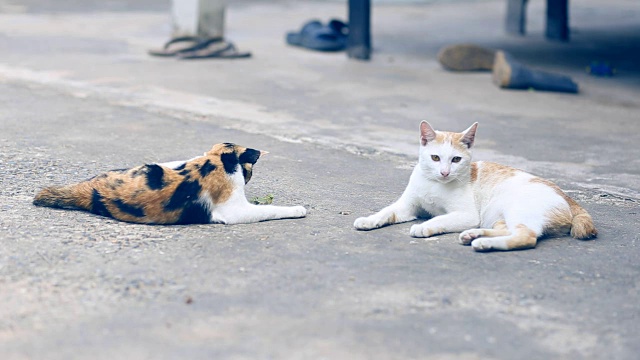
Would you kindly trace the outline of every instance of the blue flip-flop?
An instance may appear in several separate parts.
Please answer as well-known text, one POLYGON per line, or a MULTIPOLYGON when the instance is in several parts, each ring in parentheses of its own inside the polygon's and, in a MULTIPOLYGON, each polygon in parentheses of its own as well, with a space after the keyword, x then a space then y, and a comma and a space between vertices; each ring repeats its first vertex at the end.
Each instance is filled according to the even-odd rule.
POLYGON ((299 32, 291 32, 287 33, 286 38, 287 43, 294 46, 297 46, 319 51, 338 51, 346 49, 347 39, 347 34, 348 28, 346 24, 333 18, 327 25, 323 25, 319 20, 312 20, 306 23, 299 32))
POLYGON ((346 38, 348 35, 348 25, 344 22, 340 20, 336 19, 331 19, 328 24, 328 27, 332 29, 336 32, 342 36, 346 38))

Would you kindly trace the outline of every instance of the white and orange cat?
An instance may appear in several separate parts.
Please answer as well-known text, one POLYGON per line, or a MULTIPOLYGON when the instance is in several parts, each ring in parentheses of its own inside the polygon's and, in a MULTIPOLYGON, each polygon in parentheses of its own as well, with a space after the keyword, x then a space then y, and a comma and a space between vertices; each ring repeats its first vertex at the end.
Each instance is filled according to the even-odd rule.
POLYGON ((543 236, 559 236, 569 234, 578 239, 589 239, 597 236, 597 231, 589 214, 557 186, 551 182, 517 169, 495 163, 482 161, 472 162, 471 149, 473 145, 478 124, 474 124, 462 133, 435 131, 427 121, 420 123, 420 141, 419 162, 414 169, 406 189, 397 201, 373 215, 356 219, 354 227, 359 230, 369 230, 392 224, 411 221, 421 217, 431 217, 427 221, 412 226, 409 234, 414 237, 429 237, 436 234, 460 232, 459 239, 463 245, 470 245, 477 251, 526 249, 536 247, 537 239, 543 236))

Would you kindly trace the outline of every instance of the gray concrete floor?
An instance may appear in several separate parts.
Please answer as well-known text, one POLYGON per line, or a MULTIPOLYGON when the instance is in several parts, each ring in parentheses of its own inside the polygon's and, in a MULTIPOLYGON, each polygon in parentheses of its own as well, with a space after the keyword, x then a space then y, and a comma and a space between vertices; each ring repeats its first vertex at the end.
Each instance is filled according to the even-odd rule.
POLYGON ((632 0, 571 2, 572 41, 566 45, 543 40, 544 2, 530 3, 528 37, 508 37, 501 32, 505 1, 450 2, 430 4, 375 4, 373 21, 374 51, 372 62, 350 61, 343 53, 323 54, 285 46, 283 37, 310 18, 346 17, 346 5, 340 2, 236 1, 228 8, 228 38, 255 55, 249 60, 190 62, 147 57, 146 50, 160 45, 169 35, 168 3, 147 1, 0 1, 0 238, 0 359, 132 358, 317 359, 390 359, 637 358, 640 308, 638 300, 640 193, 640 9, 632 0), (424 118, 440 129, 461 130, 479 120, 476 159, 504 162, 554 180, 591 212, 601 233, 596 241, 582 242, 568 238, 543 240, 534 251, 479 254, 457 244, 454 233, 427 240, 409 238, 409 223, 366 233, 352 230, 353 219, 384 207, 402 192, 417 154, 417 125, 424 118), (191 157, 224 140, 271 151, 259 162, 247 190, 250 197, 274 193, 277 205, 303 204, 309 208, 308 218, 238 226, 193 226, 163 227, 126 224, 84 213, 34 208, 30 200, 41 186, 77 181, 109 169, 191 157), (466 41, 511 51, 520 61, 538 68, 570 75, 580 84, 580 95, 500 90, 492 84, 488 73, 452 74, 441 69, 434 57, 441 46, 466 41), (619 70, 613 78, 590 77, 584 70, 591 60, 609 61, 619 70))

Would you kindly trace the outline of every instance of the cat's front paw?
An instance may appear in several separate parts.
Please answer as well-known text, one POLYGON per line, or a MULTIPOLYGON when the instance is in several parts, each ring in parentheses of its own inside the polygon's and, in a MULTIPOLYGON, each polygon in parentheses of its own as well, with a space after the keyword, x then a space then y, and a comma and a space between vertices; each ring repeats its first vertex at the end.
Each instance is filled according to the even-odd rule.
POLYGON ((424 237, 424 238, 432 236, 434 233, 432 230, 422 224, 411 225, 413 226, 410 229, 410 236, 415 237, 420 237, 420 238, 424 237))
POLYGON ((471 243, 472 248, 476 251, 481 252, 489 251, 493 249, 491 239, 487 239, 479 238, 480 239, 473 240, 471 243))
POLYGON ((463 232, 459 234, 459 240, 462 245, 470 245, 472 241, 476 239, 481 236, 481 234, 480 229, 470 229, 463 232))
POLYGON ((301 218, 306 216, 307 212, 306 208, 303 206, 292 206, 294 207, 290 207, 290 209, 291 213, 290 218, 301 218))
POLYGON ((378 227, 375 221, 369 217, 360 217, 355 220, 354 225, 353 225, 355 229, 360 230, 370 230, 374 229, 378 227))

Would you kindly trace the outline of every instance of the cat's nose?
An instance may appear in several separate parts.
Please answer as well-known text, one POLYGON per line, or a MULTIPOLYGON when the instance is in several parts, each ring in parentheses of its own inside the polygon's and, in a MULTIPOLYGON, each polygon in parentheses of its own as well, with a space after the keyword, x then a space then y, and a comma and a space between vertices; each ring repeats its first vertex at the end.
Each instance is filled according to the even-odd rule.
POLYGON ((441 170, 440 172, 442 176, 446 178, 446 176, 447 178, 450 172, 448 171, 441 170))

